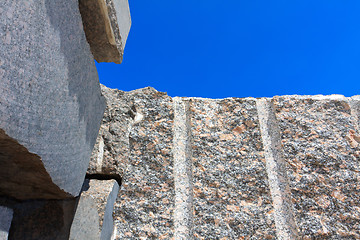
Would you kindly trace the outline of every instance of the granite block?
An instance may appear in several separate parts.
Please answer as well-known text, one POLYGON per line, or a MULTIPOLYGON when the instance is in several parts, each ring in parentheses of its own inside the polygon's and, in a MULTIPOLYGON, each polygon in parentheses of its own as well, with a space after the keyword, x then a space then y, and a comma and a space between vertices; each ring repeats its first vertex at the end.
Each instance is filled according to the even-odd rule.
POLYGON ((349 100, 341 96, 333 95, 331 96, 292 96, 274 97, 272 101, 274 105, 275 112, 281 133, 281 138, 287 165, 287 171, 296 221, 303 239, 360 239, 360 194, 358 194, 360 187, 360 149, 357 140, 359 136, 358 125, 353 115, 349 100))
POLYGON ((190 99, 193 146, 193 163, 194 219, 194 239, 276 239, 272 202, 271 198, 261 137, 255 99, 225 99, 221 100, 201 99, 190 99))
POLYGON ((101 169, 108 169, 113 165, 112 175, 120 176, 123 182, 115 208, 116 239, 358 239, 359 225, 358 221, 359 159, 360 136, 359 132, 360 106, 360 97, 346 98, 340 96, 322 97, 276 97, 272 99, 234 98, 216 100, 196 98, 172 98, 151 88, 146 88, 128 92, 103 88, 104 95, 110 100, 103 122, 104 130, 99 141, 101 148, 93 155, 120 157, 115 163, 103 161, 101 169), (124 151, 114 151, 116 144, 124 151), (114 143, 119 138, 122 143, 114 143))
POLYGON ((137 116, 130 132, 130 150, 129 163, 123 177, 122 184, 116 204, 115 211, 117 234, 116 239, 171 239, 173 236, 174 224, 173 220, 174 198, 174 185, 172 151, 171 151, 173 136, 172 128, 173 126, 173 114, 172 99, 164 93, 159 92, 152 88, 145 88, 129 92, 130 96, 129 99, 132 109, 136 110, 137 116))
POLYGON ((96 0, 92 1, 84 0, 79 0, 79 6, 83 22, 87 40, 89 43, 93 54, 96 61, 101 62, 110 62, 121 63, 123 58, 124 49, 131 25, 131 20, 128 0, 96 0))
POLYGON ((0 50, 1 54, 0 61, 0 163, 1 167, 0 178, 0 195, 5 195, 20 199, 61 199, 75 196, 79 194, 99 128, 105 107, 105 103, 100 91, 98 76, 91 52, 84 33, 77 0, 64 1, 60 0, 25 1, 19 0, 2 2, 0 10, 0 37, 1 41, 0 50))
POLYGON ((112 236, 114 228, 113 215, 114 205, 119 189, 118 183, 114 180, 104 180, 86 179, 83 188, 76 211, 76 213, 72 224, 70 236, 70 240, 87 239, 93 239, 110 240, 112 236))

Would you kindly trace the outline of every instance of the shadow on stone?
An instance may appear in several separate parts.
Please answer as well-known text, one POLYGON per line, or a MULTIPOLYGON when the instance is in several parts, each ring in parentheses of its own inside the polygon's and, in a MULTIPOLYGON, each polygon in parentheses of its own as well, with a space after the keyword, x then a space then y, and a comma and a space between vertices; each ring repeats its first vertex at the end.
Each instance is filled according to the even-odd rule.
POLYGON ((39 156, 29 152, 26 148, 10 137, 1 128, 0 131, 0 195, 4 195, 18 199, 35 199, 39 198, 50 199, 61 199, 70 197, 70 195, 66 193, 53 183, 51 178, 45 168, 39 156))
POLYGON ((71 199, 73 200, 31 201, 19 203, 14 206, 14 214, 8 240, 65 240, 69 239, 70 228, 73 220, 78 201, 78 199, 71 199))

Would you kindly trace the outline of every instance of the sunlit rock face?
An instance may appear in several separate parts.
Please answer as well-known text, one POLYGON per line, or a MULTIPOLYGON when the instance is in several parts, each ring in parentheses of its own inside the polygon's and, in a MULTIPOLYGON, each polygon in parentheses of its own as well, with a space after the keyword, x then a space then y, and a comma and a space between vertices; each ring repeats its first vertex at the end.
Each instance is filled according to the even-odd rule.
POLYGON ((104 175, 108 172, 123 178, 114 213, 117 239, 151 238, 156 239, 248 239, 266 239, 359 238, 359 203, 358 194, 360 174, 359 97, 347 98, 340 96, 289 96, 257 99, 251 98, 204 99, 200 98, 172 98, 151 88, 146 88, 128 92, 110 89, 103 86, 102 91, 108 102, 97 146, 93 153, 93 166, 98 165, 99 173, 104 175))
POLYGON ((333 97, 307 97, 286 96, 273 98, 274 110, 279 123, 284 154, 287 165, 287 171, 296 221, 302 236, 321 238, 332 237, 355 239, 360 238, 359 226, 360 214, 360 196, 357 192, 360 188, 360 159, 358 109, 358 102, 355 98, 333 97))

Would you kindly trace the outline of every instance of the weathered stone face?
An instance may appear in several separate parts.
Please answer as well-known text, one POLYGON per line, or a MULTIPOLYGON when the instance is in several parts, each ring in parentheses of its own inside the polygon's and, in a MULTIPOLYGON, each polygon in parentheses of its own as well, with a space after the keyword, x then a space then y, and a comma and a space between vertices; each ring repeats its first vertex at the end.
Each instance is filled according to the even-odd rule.
MULTIPOLYGON (((196 98, 171 98, 150 88, 140 89, 128 93, 103 87, 103 91, 110 102, 104 119, 102 136, 104 140, 103 150, 99 149, 94 154, 104 153, 124 160, 115 166, 122 166, 118 174, 123 182, 114 212, 118 239, 150 238, 159 239, 296 239, 322 239, 359 238, 359 181, 360 137, 359 133, 360 101, 358 97, 348 98, 337 96, 313 96, 305 97, 295 96, 275 97, 271 99, 233 98, 216 100, 196 98), (129 138, 128 144, 119 144, 124 152, 113 152, 114 146, 105 141, 107 133, 116 139, 118 135, 123 143, 129 138)), ((104 161, 110 163, 101 165, 110 168, 111 161, 104 161)))
MULTIPOLYGON (((173 237, 181 239, 195 238, 204 239, 209 236, 235 237, 250 236, 262 238, 275 238, 275 229, 271 199, 267 178, 256 107, 255 99, 240 100, 232 99, 221 100, 171 98, 150 88, 135 90, 128 93, 103 87, 103 92, 108 102, 108 107, 105 113, 102 127, 103 131, 98 139, 100 149, 93 151, 93 165, 99 154, 104 156, 100 173, 106 175, 110 166, 123 166, 116 173, 122 177, 122 185, 114 212, 118 239, 130 239, 142 237, 160 239, 168 239, 173 237), (116 146, 115 141, 107 141, 107 134, 118 141, 116 146), (122 160, 113 165, 111 157, 122 160), (117 147, 121 148, 122 152, 112 152, 117 147), (123 144, 128 136, 129 144, 123 144), (128 133, 124 134, 124 127, 128 133)), ((94 167, 90 167, 90 173, 95 174, 94 167)))
POLYGON ((2 43, 0 47, 1 56, 0 63, 0 127, 1 131, 0 144, 0 163, 2 170, 0 177, 0 194, 20 199, 43 198, 59 199, 78 195, 81 188, 92 149, 97 135, 105 105, 100 92, 98 77, 92 55, 86 40, 78 7, 78 1, 74 0, 66 1, 59 0, 25 1, 3 1, 0 10, 0 38, 2 43), (10 148, 9 142, 16 144, 10 148))
POLYGON ((266 171, 266 166, 260 132, 255 99, 226 99, 222 100, 200 99, 192 99, 190 103, 193 144, 193 173, 194 195, 194 239, 240 239, 244 238, 265 239, 275 239, 275 226, 272 203, 266 171))
POLYGON ((360 238, 359 226, 360 214, 360 197, 358 193, 360 188, 360 149, 357 141, 358 123, 352 114, 349 99, 342 97, 290 97, 274 97, 273 102, 281 133, 291 192, 292 201, 294 205, 296 221, 302 235, 305 239, 320 238, 329 238, 333 237, 355 239, 360 238))
POLYGON ((135 122, 130 132, 130 150, 129 163, 124 174, 121 188, 115 208, 115 221, 117 228, 117 239, 123 239, 149 238, 156 239, 170 239, 173 235, 173 230, 174 188, 173 165, 171 148, 173 135, 172 131, 173 123, 173 116, 172 101, 170 97, 151 88, 145 88, 129 92, 129 98, 134 110, 136 108, 135 122))
POLYGON ((113 90, 101 85, 102 94, 105 96, 107 104, 97 140, 95 145, 87 172, 90 175, 109 175, 119 179, 123 176, 129 161, 129 135, 136 116, 140 116, 136 111, 132 104, 131 95, 129 93, 117 90, 113 90))
POLYGON ((125 45, 130 30, 131 20, 128 2, 127 0, 96 0, 92 1, 84 0, 79 0, 79 6, 83 21, 85 33, 95 59, 99 62, 111 62, 120 63, 122 62, 125 45))

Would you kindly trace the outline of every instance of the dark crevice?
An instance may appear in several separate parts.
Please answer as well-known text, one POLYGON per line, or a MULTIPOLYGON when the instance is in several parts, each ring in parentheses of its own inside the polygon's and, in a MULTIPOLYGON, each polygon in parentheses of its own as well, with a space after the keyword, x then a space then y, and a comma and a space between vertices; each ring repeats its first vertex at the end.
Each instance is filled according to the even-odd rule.
POLYGON ((122 179, 119 175, 115 174, 86 174, 86 179, 90 179, 103 180, 113 180, 117 181, 117 182, 119 186, 120 187, 121 187, 122 179))

